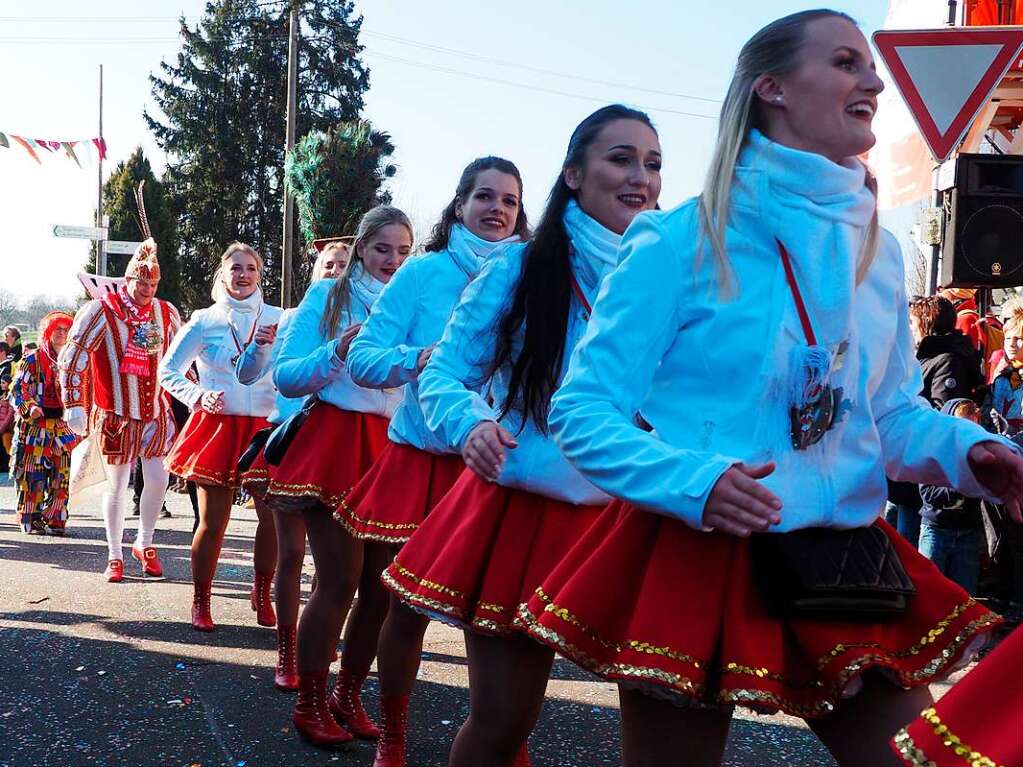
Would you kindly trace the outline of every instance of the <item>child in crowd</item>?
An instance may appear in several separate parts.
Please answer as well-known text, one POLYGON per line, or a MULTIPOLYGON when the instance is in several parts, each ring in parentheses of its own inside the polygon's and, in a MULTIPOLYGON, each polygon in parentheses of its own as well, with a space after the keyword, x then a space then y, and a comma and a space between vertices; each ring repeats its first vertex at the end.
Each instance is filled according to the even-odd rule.
MULTIPOLYGON (((922 499, 919 552, 936 564, 941 572, 971 594, 975 595, 979 570, 979 549, 981 545, 982 524, 980 499, 967 497, 948 487, 921 484, 919 491, 922 499)), ((972 400, 956 397, 942 407, 942 413, 980 423, 980 409, 972 400)))

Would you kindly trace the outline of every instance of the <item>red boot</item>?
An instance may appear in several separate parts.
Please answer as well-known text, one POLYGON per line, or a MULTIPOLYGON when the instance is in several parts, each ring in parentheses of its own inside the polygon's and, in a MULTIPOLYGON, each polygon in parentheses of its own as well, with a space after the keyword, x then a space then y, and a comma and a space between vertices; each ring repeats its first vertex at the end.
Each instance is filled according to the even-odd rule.
POLYGON ((328 702, 330 710, 336 720, 357 738, 370 740, 377 739, 380 735, 380 730, 370 718, 364 709, 361 699, 361 690, 364 679, 355 677, 348 673, 343 667, 337 672, 336 683, 328 702))
POLYGON ((528 746, 524 742, 512 763, 512 767, 531 767, 528 751, 528 746))
POLYGON ((406 749, 407 715, 409 700, 409 696, 381 695, 380 701, 383 727, 377 746, 373 767, 406 767, 406 749))
POLYGON ((191 610, 191 622, 194 629, 206 632, 212 632, 215 628, 210 612, 211 582, 195 582, 193 602, 191 610))
POLYGON ((300 736, 313 745, 323 748, 336 748, 352 741, 354 737, 338 725, 331 714, 327 704, 326 686, 329 670, 326 669, 318 673, 298 676, 298 695, 293 714, 293 723, 300 736))
POLYGON ((273 572, 263 573, 256 571, 253 585, 250 596, 251 609, 257 613, 257 623, 262 626, 272 627, 276 625, 276 617, 273 607, 270 594, 273 577, 273 572))
POLYGON ((277 630, 278 644, 278 656, 275 673, 274 684, 277 689, 289 692, 297 690, 298 686, 298 679, 296 669, 296 625, 286 627, 278 626, 277 630))

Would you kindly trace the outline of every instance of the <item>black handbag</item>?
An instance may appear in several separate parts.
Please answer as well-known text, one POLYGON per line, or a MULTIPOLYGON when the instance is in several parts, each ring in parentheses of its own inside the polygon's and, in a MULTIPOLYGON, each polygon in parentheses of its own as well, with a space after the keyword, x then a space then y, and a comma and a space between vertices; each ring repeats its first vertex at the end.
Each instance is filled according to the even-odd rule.
POLYGON ((901 614, 916 590, 887 534, 877 525, 848 530, 814 527, 783 533, 758 533, 751 537, 753 573, 768 611, 776 617, 856 621, 878 621, 901 614))
POLYGON ((295 436, 301 428, 313 408, 320 401, 313 396, 308 398, 302 408, 276 427, 268 437, 264 450, 264 457, 268 464, 275 466, 280 464, 295 436))
POLYGON ((239 474, 246 472, 251 466, 266 444, 268 439, 275 427, 273 426, 268 426, 254 433, 251 442, 239 458, 237 464, 237 469, 239 474))

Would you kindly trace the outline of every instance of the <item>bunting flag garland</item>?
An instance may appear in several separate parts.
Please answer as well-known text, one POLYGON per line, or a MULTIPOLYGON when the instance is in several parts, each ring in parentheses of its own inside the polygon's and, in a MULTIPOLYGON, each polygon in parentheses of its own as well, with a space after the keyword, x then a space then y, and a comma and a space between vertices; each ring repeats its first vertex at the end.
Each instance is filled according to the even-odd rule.
POLYGON ((63 141, 35 138, 35 139, 10 133, 0 132, 0 148, 11 149, 15 145, 22 147, 38 164, 43 165, 40 153, 61 154, 73 161, 81 169, 82 163, 80 157, 85 158, 95 154, 99 160, 105 160, 107 155, 107 146, 105 140, 101 137, 97 137, 77 140, 63 141))

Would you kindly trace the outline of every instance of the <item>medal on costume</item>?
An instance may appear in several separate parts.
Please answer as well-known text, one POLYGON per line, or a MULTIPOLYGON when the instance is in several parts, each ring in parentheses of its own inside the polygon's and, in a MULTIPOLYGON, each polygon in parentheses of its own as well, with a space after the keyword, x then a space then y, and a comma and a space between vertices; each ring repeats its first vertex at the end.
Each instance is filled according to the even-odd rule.
POLYGON ((778 245, 788 283, 806 339, 806 346, 797 346, 792 352, 790 380, 790 395, 792 402, 790 409, 790 432, 792 447, 797 450, 805 450, 820 441, 839 419, 842 413, 843 391, 842 387, 833 387, 828 381, 829 377, 843 368, 849 345, 849 341, 842 341, 833 353, 819 345, 797 283, 788 253, 779 240, 778 245))

